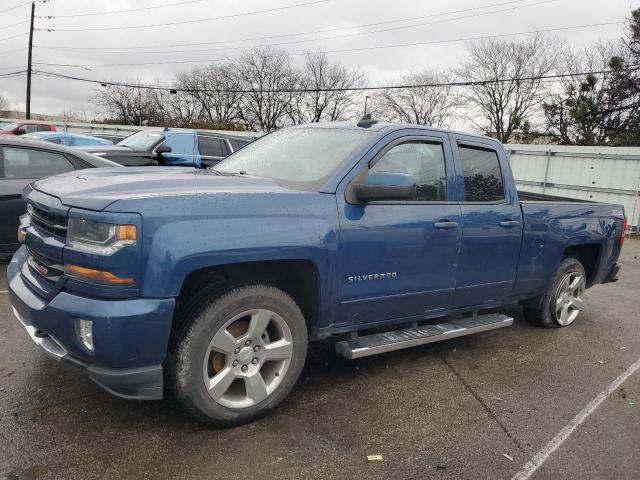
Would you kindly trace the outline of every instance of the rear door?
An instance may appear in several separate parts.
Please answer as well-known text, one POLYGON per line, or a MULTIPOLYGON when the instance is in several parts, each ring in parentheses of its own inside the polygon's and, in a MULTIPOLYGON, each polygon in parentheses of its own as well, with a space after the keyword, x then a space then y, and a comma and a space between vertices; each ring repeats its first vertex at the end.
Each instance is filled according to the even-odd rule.
POLYGON ((499 304, 508 295, 515 280, 522 236, 521 213, 511 174, 504 151, 497 143, 490 140, 451 134, 458 184, 457 190, 461 208, 462 241, 458 264, 454 305, 458 308, 499 304))
POLYGON ((397 172, 414 175, 417 187, 416 198, 410 201, 382 201, 365 204, 351 203, 339 195, 340 233, 337 269, 340 288, 340 305, 336 324, 350 324, 383 322, 399 318, 418 317, 446 310, 450 306, 455 286, 455 275, 460 236, 460 206, 450 198, 452 194, 453 164, 447 134, 417 130, 415 135, 397 132, 382 140, 377 154, 366 164, 360 167, 360 176, 365 170, 397 172))
POLYGON ((200 154, 202 158, 202 162, 203 166, 208 167, 213 166, 230 154, 230 150, 226 140, 211 136, 200 134, 198 134, 198 145, 200 154))
POLYGON ((63 154, 43 150, 9 146, 0 147, 0 219, 0 249, 5 249, 13 246, 17 243, 16 236, 19 216, 26 212, 25 202, 22 198, 22 191, 25 186, 36 179, 73 170, 77 167, 63 154))

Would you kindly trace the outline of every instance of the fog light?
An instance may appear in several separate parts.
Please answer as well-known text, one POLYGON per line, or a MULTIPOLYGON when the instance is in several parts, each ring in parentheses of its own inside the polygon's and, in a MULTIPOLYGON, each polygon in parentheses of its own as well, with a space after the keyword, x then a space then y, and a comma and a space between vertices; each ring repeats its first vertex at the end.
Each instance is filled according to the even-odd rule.
POLYGON ((92 321, 83 319, 76 319, 76 326, 77 334, 83 346, 88 350, 92 352, 94 351, 93 337, 92 332, 92 321))

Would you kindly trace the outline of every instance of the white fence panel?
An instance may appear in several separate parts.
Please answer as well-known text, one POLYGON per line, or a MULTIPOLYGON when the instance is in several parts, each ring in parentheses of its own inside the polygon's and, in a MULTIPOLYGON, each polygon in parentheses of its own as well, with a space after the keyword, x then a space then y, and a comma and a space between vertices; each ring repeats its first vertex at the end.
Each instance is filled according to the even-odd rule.
POLYGON ((637 231, 640 224, 640 147, 593 147, 542 145, 527 145, 510 144, 505 145, 519 190, 623 205, 630 225, 637 231))

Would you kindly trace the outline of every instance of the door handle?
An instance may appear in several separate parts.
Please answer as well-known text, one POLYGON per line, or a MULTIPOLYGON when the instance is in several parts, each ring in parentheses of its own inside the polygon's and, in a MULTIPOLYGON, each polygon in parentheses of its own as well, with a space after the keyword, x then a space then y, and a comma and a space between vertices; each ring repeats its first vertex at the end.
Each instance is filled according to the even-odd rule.
POLYGON ((500 226, 506 228, 510 228, 517 227, 520 223, 519 221, 515 220, 504 220, 499 223, 500 226))
POLYGON ((451 221, 447 220, 439 220, 441 221, 434 222, 434 227, 437 229, 454 229, 458 227, 458 223, 456 222, 451 221))

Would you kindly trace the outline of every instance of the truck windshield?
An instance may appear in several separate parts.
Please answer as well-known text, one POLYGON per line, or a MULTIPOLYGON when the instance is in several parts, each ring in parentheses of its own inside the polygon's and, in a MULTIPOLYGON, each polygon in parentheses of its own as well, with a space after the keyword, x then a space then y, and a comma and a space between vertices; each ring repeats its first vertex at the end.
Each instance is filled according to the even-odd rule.
POLYGON ((371 134, 367 131, 348 129, 318 128, 290 128, 277 131, 263 137, 239 150, 215 166, 214 170, 229 173, 245 173, 249 175, 271 178, 284 186, 296 189, 311 191, 319 188, 356 147, 363 143, 371 134))
POLYGON ((120 141, 117 145, 127 147, 139 151, 147 151, 160 142, 163 136, 160 130, 145 130, 136 133, 120 141))

